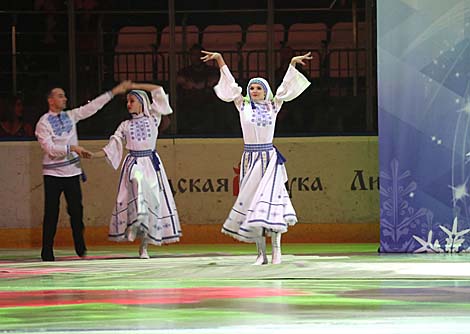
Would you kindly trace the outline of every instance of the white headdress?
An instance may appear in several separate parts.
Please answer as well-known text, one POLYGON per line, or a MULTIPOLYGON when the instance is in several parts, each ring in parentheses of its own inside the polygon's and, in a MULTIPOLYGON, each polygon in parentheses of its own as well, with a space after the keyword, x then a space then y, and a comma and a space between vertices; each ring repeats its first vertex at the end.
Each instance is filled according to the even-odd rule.
POLYGON ((128 95, 132 95, 136 97, 139 102, 140 102, 142 106, 142 110, 144 115, 149 117, 150 115, 150 111, 151 105, 150 101, 146 92, 142 90, 131 90, 128 94, 128 95))
POLYGON ((265 97, 264 100, 266 101, 270 101, 273 99, 273 95, 270 87, 268 82, 264 78, 259 77, 253 78, 248 82, 247 89, 247 95, 251 103, 251 97, 249 93, 250 87, 253 84, 259 84, 263 89, 265 93, 265 97))

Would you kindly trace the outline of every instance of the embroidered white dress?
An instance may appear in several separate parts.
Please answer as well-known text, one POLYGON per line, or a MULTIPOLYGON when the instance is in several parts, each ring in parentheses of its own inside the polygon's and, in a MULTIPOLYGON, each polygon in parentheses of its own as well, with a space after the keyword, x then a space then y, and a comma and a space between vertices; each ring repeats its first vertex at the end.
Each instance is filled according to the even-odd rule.
POLYGON ((253 105, 249 98, 241 95, 242 90, 235 81, 227 66, 222 66, 220 79, 214 89, 218 97, 224 101, 229 102, 233 101, 239 113, 245 147, 241 160, 240 179, 240 187, 239 194, 222 228, 222 232, 244 242, 254 242, 263 235, 272 232, 286 232, 289 225, 294 225, 297 221, 296 214, 284 184, 287 180, 287 175, 284 163, 285 160, 272 144, 274 134, 276 118, 283 102, 292 100, 298 96, 311 84, 295 67, 290 65, 283 80, 274 97, 253 105))
POLYGON ((126 156, 122 165, 116 202, 111 219, 109 229, 109 239, 116 241, 133 241, 136 236, 147 239, 149 243, 157 245, 176 242, 182 234, 179 220, 172 192, 162 163, 155 149, 158 133, 158 128, 162 115, 173 113, 164 90, 160 88, 152 91, 153 104, 149 107, 144 104, 144 113, 130 120, 122 122, 111 138, 109 143, 103 148, 108 161, 116 170, 119 166, 122 158, 124 145, 129 152, 126 156))

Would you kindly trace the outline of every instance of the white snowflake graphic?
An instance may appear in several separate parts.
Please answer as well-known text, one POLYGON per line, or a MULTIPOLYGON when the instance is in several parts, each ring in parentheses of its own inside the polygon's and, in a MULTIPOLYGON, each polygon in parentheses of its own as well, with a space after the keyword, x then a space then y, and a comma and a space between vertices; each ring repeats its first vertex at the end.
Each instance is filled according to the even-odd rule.
POLYGON ((470 252, 470 247, 462 251, 460 249, 465 240, 463 236, 470 232, 470 229, 465 229, 461 231, 458 231, 458 218, 454 217, 452 228, 452 230, 450 230, 444 226, 440 225, 439 224, 439 228, 447 234, 447 238, 445 240, 445 245, 443 250, 438 239, 433 240, 433 232, 431 229, 428 233, 427 240, 425 240, 413 234, 413 238, 422 246, 414 251, 416 253, 424 253, 422 252, 431 253, 451 253, 470 252))

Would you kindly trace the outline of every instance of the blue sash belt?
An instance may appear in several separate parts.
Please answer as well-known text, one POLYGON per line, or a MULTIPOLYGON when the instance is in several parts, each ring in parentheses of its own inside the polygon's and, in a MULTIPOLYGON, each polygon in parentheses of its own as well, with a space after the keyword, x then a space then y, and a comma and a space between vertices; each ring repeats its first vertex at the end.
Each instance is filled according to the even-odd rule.
POLYGON ((155 171, 160 171, 160 162, 156 154, 156 151, 152 150, 140 150, 138 151, 134 150, 130 150, 129 153, 132 157, 137 157, 135 158, 144 157, 150 157, 155 171))
MULTIPOLYGON (((73 159, 61 162, 49 164, 43 164, 43 169, 55 169, 75 164, 80 164, 80 159, 78 156, 74 158, 73 159)), ((82 172, 81 177, 82 182, 86 182, 87 181, 87 177, 85 173, 82 168, 82 172)))
POLYGON ((277 164, 282 164, 287 161, 286 159, 272 143, 267 143, 269 144, 245 144, 244 147, 244 151, 247 152, 258 152, 269 151, 273 149, 275 149, 277 154, 277 164))

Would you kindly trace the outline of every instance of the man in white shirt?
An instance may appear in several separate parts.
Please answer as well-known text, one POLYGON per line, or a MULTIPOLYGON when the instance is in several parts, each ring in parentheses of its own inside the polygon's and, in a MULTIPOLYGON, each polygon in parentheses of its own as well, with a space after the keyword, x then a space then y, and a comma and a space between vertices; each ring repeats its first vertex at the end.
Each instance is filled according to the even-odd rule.
POLYGON ((67 210, 70 217, 75 249, 78 256, 82 257, 86 255, 86 247, 83 235, 84 226, 83 219, 82 194, 80 184, 80 176, 82 172, 80 165, 80 158, 91 158, 91 153, 78 145, 76 123, 93 115, 112 99, 114 95, 124 93, 131 88, 131 81, 124 81, 109 91, 99 96, 84 106, 66 111, 64 111, 67 102, 67 98, 63 89, 58 87, 49 90, 48 99, 49 111, 40 118, 36 126, 36 136, 44 153, 43 160, 43 169, 45 201, 41 258, 45 261, 54 261, 53 245, 58 221, 60 197, 63 191, 67 204, 67 210))

